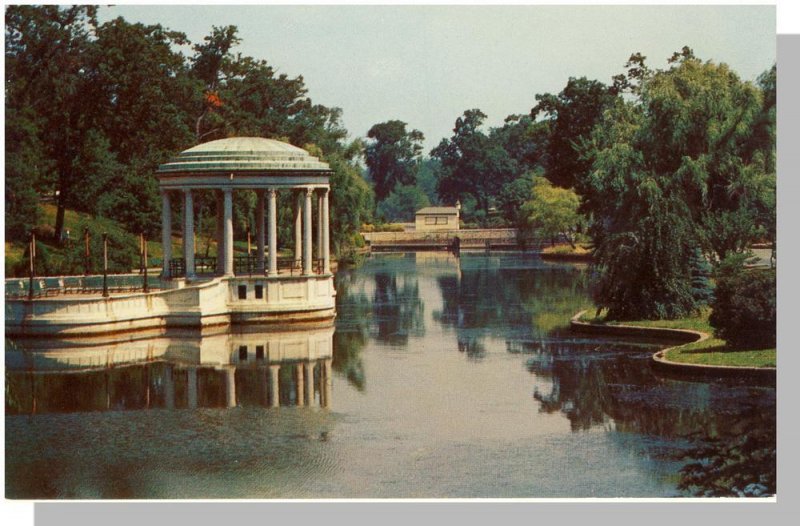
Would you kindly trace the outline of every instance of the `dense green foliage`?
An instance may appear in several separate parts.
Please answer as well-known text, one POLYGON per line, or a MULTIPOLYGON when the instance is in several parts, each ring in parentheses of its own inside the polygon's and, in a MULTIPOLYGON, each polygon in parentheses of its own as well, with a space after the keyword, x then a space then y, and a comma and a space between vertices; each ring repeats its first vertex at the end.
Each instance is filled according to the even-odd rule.
POLYGON ((692 252, 690 259, 692 296, 698 308, 709 305, 713 298, 713 285, 711 281, 713 270, 711 266, 699 247, 692 252))
POLYGON ((431 151, 431 156, 441 162, 441 169, 438 182, 437 191, 441 199, 447 203, 454 203, 458 200, 464 201, 466 196, 473 198, 477 208, 486 213, 503 187, 515 179, 519 172, 519 167, 497 138, 480 130, 486 115, 478 109, 464 111, 463 116, 457 119, 453 136, 449 139, 443 139, 438 146, 431 151))
POLYGON ((391 120, 371 127, 367 135, 369 140, 365 147, 365 159, 369 172, 370 178, 374 184, 376 201, 382 201, 387 198, 398 185, 415 185, 418 168, 418 161, 422 148, 423 134, 417 130, 406 131, 406 123, 398 120, 391 120))
POLYGON ((754 240, 769 236, 774 229, 774 136, 766 141, 756 133, 768 107, 763 104, 764 92, 752 83, 742 81, 726 66, 698 60, 687 47, 673 57, 669 69, 652 71, 642 67, 643 56, 629 72, 631 99, 618 99, 605 112, 584 149, 592 167, 578 187, 582 190, 583 209, 592 216, 591 234, 596 248, 594 297, 598 307, 609 308, 609 318, 667 318, 685 316, 703 304, 693 285, 693 259, 698 245, 711 261, 742 251, 754 240))
MULTIPOLYGON (((235 26, 215 27, 203 41, 192 45, 184 34, 155 25, 132 24, 120 18, 99 24, 94 6, 9 6, 6 10, 6 237, 21 241, 39 222, 35 206, 44 197, 55 198, 58 208, 51 243, 61 238, 66 208, 119 220, 131 233, 145 232, 152 237, 160 230, 160 203, 154 169, 179 151, 202 142, 232 136, 256 136, 280 139, 316 152, 337 170, 333 177, 356 194, 346 196, 335 188, 330 210, 335 224, 334 247, 347 247, 370 209, 372 202, 370 186, 364 184, 357 166, 360 149, 345 142, 347 131, 340 125, 341 110, 312 103, 302 77, 292 78, 278 72, 266 62, 234 52, 240 41, 235 26), (188 57, 180 49, 191 49, 188 57)), ((254 196, 236 192, 236 237, 241 237, 253 222, 254 196)), ((196 200, 201 236, 211 233, 214 204, 214 197, 200 192, 196 200)), ((281 231, 289 229, 291 199, 281 197, 281 231)))
POLYGON ((579 197, 573 190, 556 187, 543 177, 535 177, 532 184, 531 199, 525 202, 522 208, 527 228, 531 230, 535 235, 552 240, 559 236, 566 238, 574 247, 573 240, 581 221, 581 217, 578 212, 579 203, 579 197))
POLYGON ((770 348, 776 345, 776 275, 774 269, 756 270, 748 270, 744 267, 745 255, 737 254, 726 258, 718 268, 716 289, 709 322, 714 327, 716 336, 723 339, 732 347, 770 348))
POLYGON ((420 209, 425 207, 430 206, 430 201, 425 193, 416 186, 408 185, 399 185, 393 190, 389 196, 378 205, 377 210, 377 216, 387 221, 396 222, 413 222, 415 218, 415 212, 420 209))
POLYGON ((589 171, 591 163, 582 153, 582 147, 589 138, 594 127, 600 120, 604 111, 615 103, 617 94, 615 88, 610 88, 600 82, 582 77, 578 79, 570 78, 566 86, 558 95, 546 94, 535 96, 538 103, 530 112, 533 119, 542 114, 549 125, 549 133, 546 145, 546 176, 555 185, 566 188, 580 187, 583 175, 589 171))

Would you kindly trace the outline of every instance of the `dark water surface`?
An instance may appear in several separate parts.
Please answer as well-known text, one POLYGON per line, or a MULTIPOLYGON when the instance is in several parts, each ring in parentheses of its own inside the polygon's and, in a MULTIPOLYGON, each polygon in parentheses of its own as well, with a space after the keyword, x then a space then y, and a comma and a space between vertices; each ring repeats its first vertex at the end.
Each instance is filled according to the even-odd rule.
POLYGON ((169 498, 488 497, 650 497, 733 494, 758 495, 775 486, 775 389, 740 384, 687 382, 660 378, 650 370, 648 358, 659 347, 651 343, 591 339, 568 332, 569 316, 589 305, 585 269, 579 266, 549 264, 523 254, 462 254, 460 259, 440 253, 374 255, 360 268, 339 271, 336 327, 291 335, 251 332, 201 338, 183 335, 68 350, 6 351, 6 496, 12 498, 154 499, 169 498))

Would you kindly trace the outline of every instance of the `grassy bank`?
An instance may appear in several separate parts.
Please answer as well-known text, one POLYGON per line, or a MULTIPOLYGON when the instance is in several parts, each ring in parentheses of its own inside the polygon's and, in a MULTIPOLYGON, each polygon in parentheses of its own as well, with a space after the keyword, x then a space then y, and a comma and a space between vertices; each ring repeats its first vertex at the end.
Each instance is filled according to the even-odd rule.
POLYGON ((672 349, 665 354, 665 358, 674 362, 707 365, 745 367, 776 367, 776 348, 748 349, 739 349, 729 346, 724 340, 713 337, 714 330, 708 320, 710 309, 705 309, 699 316, 670 320, 639 320, 620 322, 605 322, 603 312, 597 317, 583 316, 580 321, 595 323, 607 323, 611 325, 633 325, 638 326, 695 330, 712 336, 703 341, 686 344, 672 349))

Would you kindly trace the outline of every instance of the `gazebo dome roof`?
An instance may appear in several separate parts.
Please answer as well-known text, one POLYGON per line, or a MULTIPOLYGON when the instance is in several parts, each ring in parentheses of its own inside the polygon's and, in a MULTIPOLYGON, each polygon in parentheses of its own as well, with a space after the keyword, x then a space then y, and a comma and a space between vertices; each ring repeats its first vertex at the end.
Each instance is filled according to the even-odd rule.
POLYGON ((157 173, 165 175, 179 173, 232 172, 276 172, 280 173, 293 172, 331 172, 328 164, 309 154, 306 150, 278 140, 255 137, 234 137, 203 143, 183 151, 168 162, 159 166, 157 173))

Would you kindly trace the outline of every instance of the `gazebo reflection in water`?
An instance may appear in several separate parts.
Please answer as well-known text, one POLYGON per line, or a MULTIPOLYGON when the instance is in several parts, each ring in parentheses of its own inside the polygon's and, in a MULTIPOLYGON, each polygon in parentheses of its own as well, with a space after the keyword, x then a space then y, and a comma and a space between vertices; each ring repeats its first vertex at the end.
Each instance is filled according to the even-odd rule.
POLYGON ((277 408, 286 406, 328 408, 331 402, 333 327, 285 332, 251 330, 202 336, 185 330, 148 339, 107 341, 90 346, 87 341, 47 340, 26 340, 23 347, 6 349, 7 385, 7 414, 61 413, 101 411, 251 407, 277 408))

